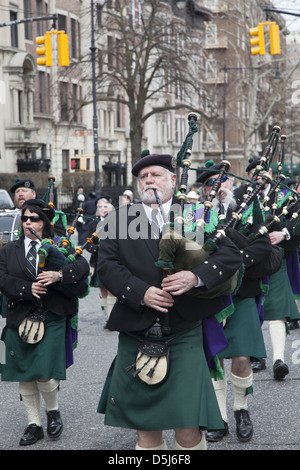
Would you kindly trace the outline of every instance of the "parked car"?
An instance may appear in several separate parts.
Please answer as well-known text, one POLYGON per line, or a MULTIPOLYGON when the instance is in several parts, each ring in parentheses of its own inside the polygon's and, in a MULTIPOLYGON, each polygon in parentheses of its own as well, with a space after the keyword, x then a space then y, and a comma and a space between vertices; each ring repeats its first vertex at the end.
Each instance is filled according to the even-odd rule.
POLYGON ((5 209, 12 209, 14 208, 14 204, 9 194, 6 190, 2 189, 0 189, 0 210, 5 209))
POLYGON ((18 230, 20 222, 20 209, 6 209, 4 210, 0 210, 0 247, 6 243, 10 241, 14 240, 18 238, 18 230))
POLYGON ((14 205, 12 200, 8 192, 4 189, 0 189, 0 247, 4 244, 17 238, 18 236, 18 231, 20 220, 20 209, 14 209, 14 205))

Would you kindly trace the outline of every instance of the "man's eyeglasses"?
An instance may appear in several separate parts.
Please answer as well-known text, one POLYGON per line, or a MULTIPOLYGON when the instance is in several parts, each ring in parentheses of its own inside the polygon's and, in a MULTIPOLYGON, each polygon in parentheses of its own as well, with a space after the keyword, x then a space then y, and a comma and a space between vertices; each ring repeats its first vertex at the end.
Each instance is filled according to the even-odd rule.
POLYGON ((32 222, 39 222, 41 220, 39 216, 27 216, 23 215, 21 218, 22 222, 27 222, 29 220, 32 222))
MULTIPOLYGON (((217 179, 218 178, 212 178, 206 182, 205 185, 206 186, 213 186, 213 185, 217 179)), ((225 175, 224 174, 221 180, 221 183, 225 183, 223 182, 227 181, 228 177, 225 175)))

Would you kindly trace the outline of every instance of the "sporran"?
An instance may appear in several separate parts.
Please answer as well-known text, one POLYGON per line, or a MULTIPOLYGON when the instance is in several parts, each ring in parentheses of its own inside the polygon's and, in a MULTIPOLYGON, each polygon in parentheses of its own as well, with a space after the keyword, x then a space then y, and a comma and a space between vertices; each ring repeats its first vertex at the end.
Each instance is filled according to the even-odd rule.
POLYGON ((135 370, 132 375, 138 378, 149 385, 155 385, 161 383, 167 376, 170 364, 170 351, 168 342, 155 342, 146 340, 139 343, 138 350, 135 363, 128 367, 125 371, 129 372, 135 366, 135 370))

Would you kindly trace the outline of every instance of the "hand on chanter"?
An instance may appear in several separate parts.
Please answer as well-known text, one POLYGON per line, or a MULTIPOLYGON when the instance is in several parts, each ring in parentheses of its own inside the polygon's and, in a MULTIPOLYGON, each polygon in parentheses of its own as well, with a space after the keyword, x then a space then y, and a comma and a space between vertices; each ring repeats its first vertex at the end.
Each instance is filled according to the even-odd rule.
POLYGON ((143 301, 145 305, 161 312, 166 313, 168 312, 168 308, 172 307, 174 302, 173 298, 172 297, 169 293, 164 291, 161 289, 154 286, 150 286, 152 287, 148 288, 143 298, 143 301))
POLYGON ((47 290, 43 283, 40 281, 36 282, 33 282, 32 284, 31 291, 34 297, 38 298, 39 300, 40 296, 41 295, 46 294, 47 290))
POLYGON ((188 291, 193 287, 198 286, 198 278, 193 272, 189 271, 181 271, 176 273, 168 275, 164 278, 162 282, 162 288, 165 292, 169 292, 172 295, 180 295, 188 291))
POLYGON ((280 231, 274 231, 269 234, 269 235, 272 245, 276 245, 283 241, 285 239, 284 234, 280 231))

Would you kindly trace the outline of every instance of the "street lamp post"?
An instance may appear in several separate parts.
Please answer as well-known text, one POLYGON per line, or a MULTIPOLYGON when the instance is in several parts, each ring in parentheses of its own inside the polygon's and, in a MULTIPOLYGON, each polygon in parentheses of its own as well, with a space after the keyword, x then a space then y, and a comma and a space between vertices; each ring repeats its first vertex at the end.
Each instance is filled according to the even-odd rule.
POLYGON ((93 132, 94 154, 95 176, 94 188, 97 195, 99 194, 101 189, 100 184, 99 158, 98 137, 98 123, 97 110, 96 87, 96 52, 95 39, 94 16, 94 2, 95 1, 91 0, 91 44, 90 51, 91 49, 92 72, 92 82, 93 104, 93 132))

